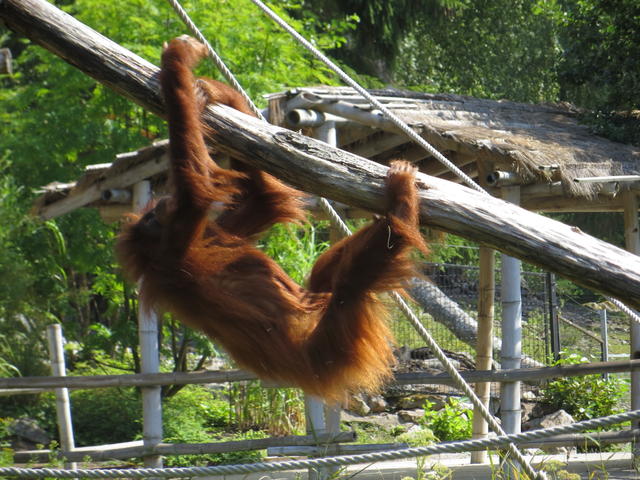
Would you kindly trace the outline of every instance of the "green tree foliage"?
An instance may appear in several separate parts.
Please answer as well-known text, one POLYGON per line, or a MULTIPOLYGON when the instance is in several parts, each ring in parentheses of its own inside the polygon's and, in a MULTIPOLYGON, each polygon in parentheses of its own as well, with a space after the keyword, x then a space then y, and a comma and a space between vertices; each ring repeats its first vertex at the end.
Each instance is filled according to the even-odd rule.
MULTIPOLYGON (((548 382, 543 391, 543 401, 552 409, 564 409, 577 421, 611 415, 620 412, 619 406, 622 399, 628 390, 628 382, 618 377, 612 376, 605 380, 601 375, 588 375, 562 378, 548 382), (581 392, 577 396, 576 392, 581 392)), ((558 365, 570 365, 588 362, 588 359, 578 354, 568 354, 565 358, 559 361, 558 365)))
POLYGON ((402 46, 397 61, 396 82, 428 91, 450 92, 482 97, 534 102, 552 100, 556 98, 558 87, 555 77, 555 66, 558 60, 559 46, 556 40, 554 19, 530 0, 461 1, 457 8, 449 9, 446 15, 422 16, 402 40, 402 46))
POLYGON ((347 36, 348 40, 343 48, 332 52, 335 56, 363 74, 379 77, 387 81, 392 79, 396 59, 402 48, 402 41, 407 32, 415 27, 417 19, 434 16, 440 17, 450 10, 464 5, 465 0, 430 0, 426 1, 416 0, 306 0, 303 4, 306 8, 299 14, 308 18, 319 18, 329 29, 342 19, 357 19, 357 27, 347 36))
POLYGON ((564 97, 569 98, 586 107, 596 109, 602 108, 630 110, 640 106, 640 3, 634 0, 605 1, 601 0, 581 0, 579 1, 558 1, 556 13, 559 22, 562 27, 559 32, 564 51, 559 71, 564 97))

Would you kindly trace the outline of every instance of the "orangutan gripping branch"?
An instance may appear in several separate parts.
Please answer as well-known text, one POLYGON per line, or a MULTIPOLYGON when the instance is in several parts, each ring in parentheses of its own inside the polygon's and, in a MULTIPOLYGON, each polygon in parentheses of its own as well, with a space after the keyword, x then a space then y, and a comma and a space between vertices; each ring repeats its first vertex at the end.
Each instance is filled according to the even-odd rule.
POLYGON ((254 246, 254 238, 276 222, 299 222, 305 219, 298 192, 265 173, 235 162, 230 170, 219 167, 208 155, 199 114, 207 103, 220 102, 250 114, 247 105, 235 90, 218 82, 194 78, 191 70, 206 53, 204 46, 185 35, 170 42, 162 56, 161 83, 168 114, 170 144, 172 193, 142 215, 133 217, 119 237, 117 249, 120 262, 131 280, 141 280, 141 296, 145 305, 170 312, 187 325, 200 330, 222 346, 240 366, 256 373, 259 377, 298 387, 329 400, 340 400, 347 391, 374 390, 389 376, 393 357, 384 309, 373 293, 400 287, 401 282, 414 274, 409 257, 411 247, 427 250, 417 227, 418 209, 413 167, 403 162, 394 162, 389 170, 386 183, 387 215, 333 246, 319 258, 311 273, 306 290, 298 285, 270 258, 254 246), (224 211, 213 221, 207 213, 213 202, 225 204, 224 211))

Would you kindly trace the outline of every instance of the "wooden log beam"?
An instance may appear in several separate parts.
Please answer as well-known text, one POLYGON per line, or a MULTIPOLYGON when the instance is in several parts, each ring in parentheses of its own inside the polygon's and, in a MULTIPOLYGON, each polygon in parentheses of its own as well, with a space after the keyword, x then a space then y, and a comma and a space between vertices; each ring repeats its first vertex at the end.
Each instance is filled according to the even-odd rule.
MULTIPOLYGON (((421 220, 439 229, 459 235, 554 272, 583 286, 617 298, 634 308, 640 308, 640 257, 589 236, 574 228, 537 215, 497 199, 439 179, 420 175, 418 179, 421 203, 421 220)), ((214 140, 219 147, 303 190, 374 212, 382 212, 386 168, 291 131, 261 123, 226 107, 209 108, 205 121, 218 133, 214 140)), ((157 86, 158 69, 43 0, 3 0, 0 4, 0 18, 9 28, 30 38, 94 78, 155 113, 162 115, 162 105, 157 86)))

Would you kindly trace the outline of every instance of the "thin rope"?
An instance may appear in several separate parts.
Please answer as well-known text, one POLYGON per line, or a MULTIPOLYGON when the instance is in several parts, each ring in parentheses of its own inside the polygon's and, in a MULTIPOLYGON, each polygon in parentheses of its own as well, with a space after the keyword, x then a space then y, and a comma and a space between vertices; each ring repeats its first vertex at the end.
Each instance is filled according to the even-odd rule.
POLYGON ((202 43, 206 46, 210 57, 229 83, 240 93, 251 109, 261 120, 265 120, 261 112, 256 106, 237 80, 233 74, 227 67, 224 62, 210 44, 195 24, 181 5, 177 0, 167 0, 168 2, 194 36, 202 43))
MULTIPOLYGON (((347 455, 298 460, 234 465, 222 465, 206 467, 149 468, 131 469, 79 469, 75 470, 65 469, 0 467, 0 476, 41 478, 46 477, 69 478, 143 478, 147 477, 178 478, 226 475, 295 470, 299 469, 354 465, 448 453, 463 453, 472 450, 498 449, 508 444, 521 443, 548 438, 553 436, 604 427, 640 418, 640 410, 635 410, 605 417, 578 422, 570 425, 559 426, 484 439, 476 439, 454 442, 448 442, 430 446, 407 448, 353 455, 347 455)), ((597 440, 597 433, 593 433, 593 437, 597 440)))
POLYGON ((392 121, 402 132, 419 145, 458 176, 471 188, 483 194, 488 194, 467 175, 419 135, 404 122, 387 108, 339 67, 314 46, 261 1, 259 0, 250 0, 257 6, 267 15, 291 35, 317 58, 324 63, 342 79, 346 83, 353 88, 392 121))

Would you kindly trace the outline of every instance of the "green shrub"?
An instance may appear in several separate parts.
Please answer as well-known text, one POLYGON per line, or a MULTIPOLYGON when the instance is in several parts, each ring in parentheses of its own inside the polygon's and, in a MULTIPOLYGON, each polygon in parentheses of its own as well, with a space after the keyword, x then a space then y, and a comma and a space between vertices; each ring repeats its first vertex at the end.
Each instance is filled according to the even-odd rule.
POLYGON ((433 403, 427 400, 424 406, 425 412, 422 423, 431 430, 440 441, 452 441, 472 438, 472 422, 473 410, 463 407, 461 400, 452 398, 439 410, 433 410, 433 403))
POLYGON ((107 388, 105 389, 95 389, 79 390, 71 392, 71 404, 75 438, 77 446, 97 445, 130 441, 141 437, 142 410, 140 394, 135 388, 107 388))
MULTIPOLYGON (((600 375, 588 375, 562 378, 549 382, 543 390, 542 402, 554 409, 563 409, 577 421, 605 416, 623 411, 618 407, 622 398, 628 390, 628 383, 622 379, 611 376, 606 380, 600 375)), ((566 365, 584 363, 587 359, 577 354, 569 354, 559 361, 557 365, 566 365)))
POLYGON ((229 424, 230 410, 228 401, 219 398, 213 393, 204 387, 196 385, 188 385, 170 398, 165 400, 163 404, 163 417, 165 437, 175 437, 188 430, 211 431, 229 424))

